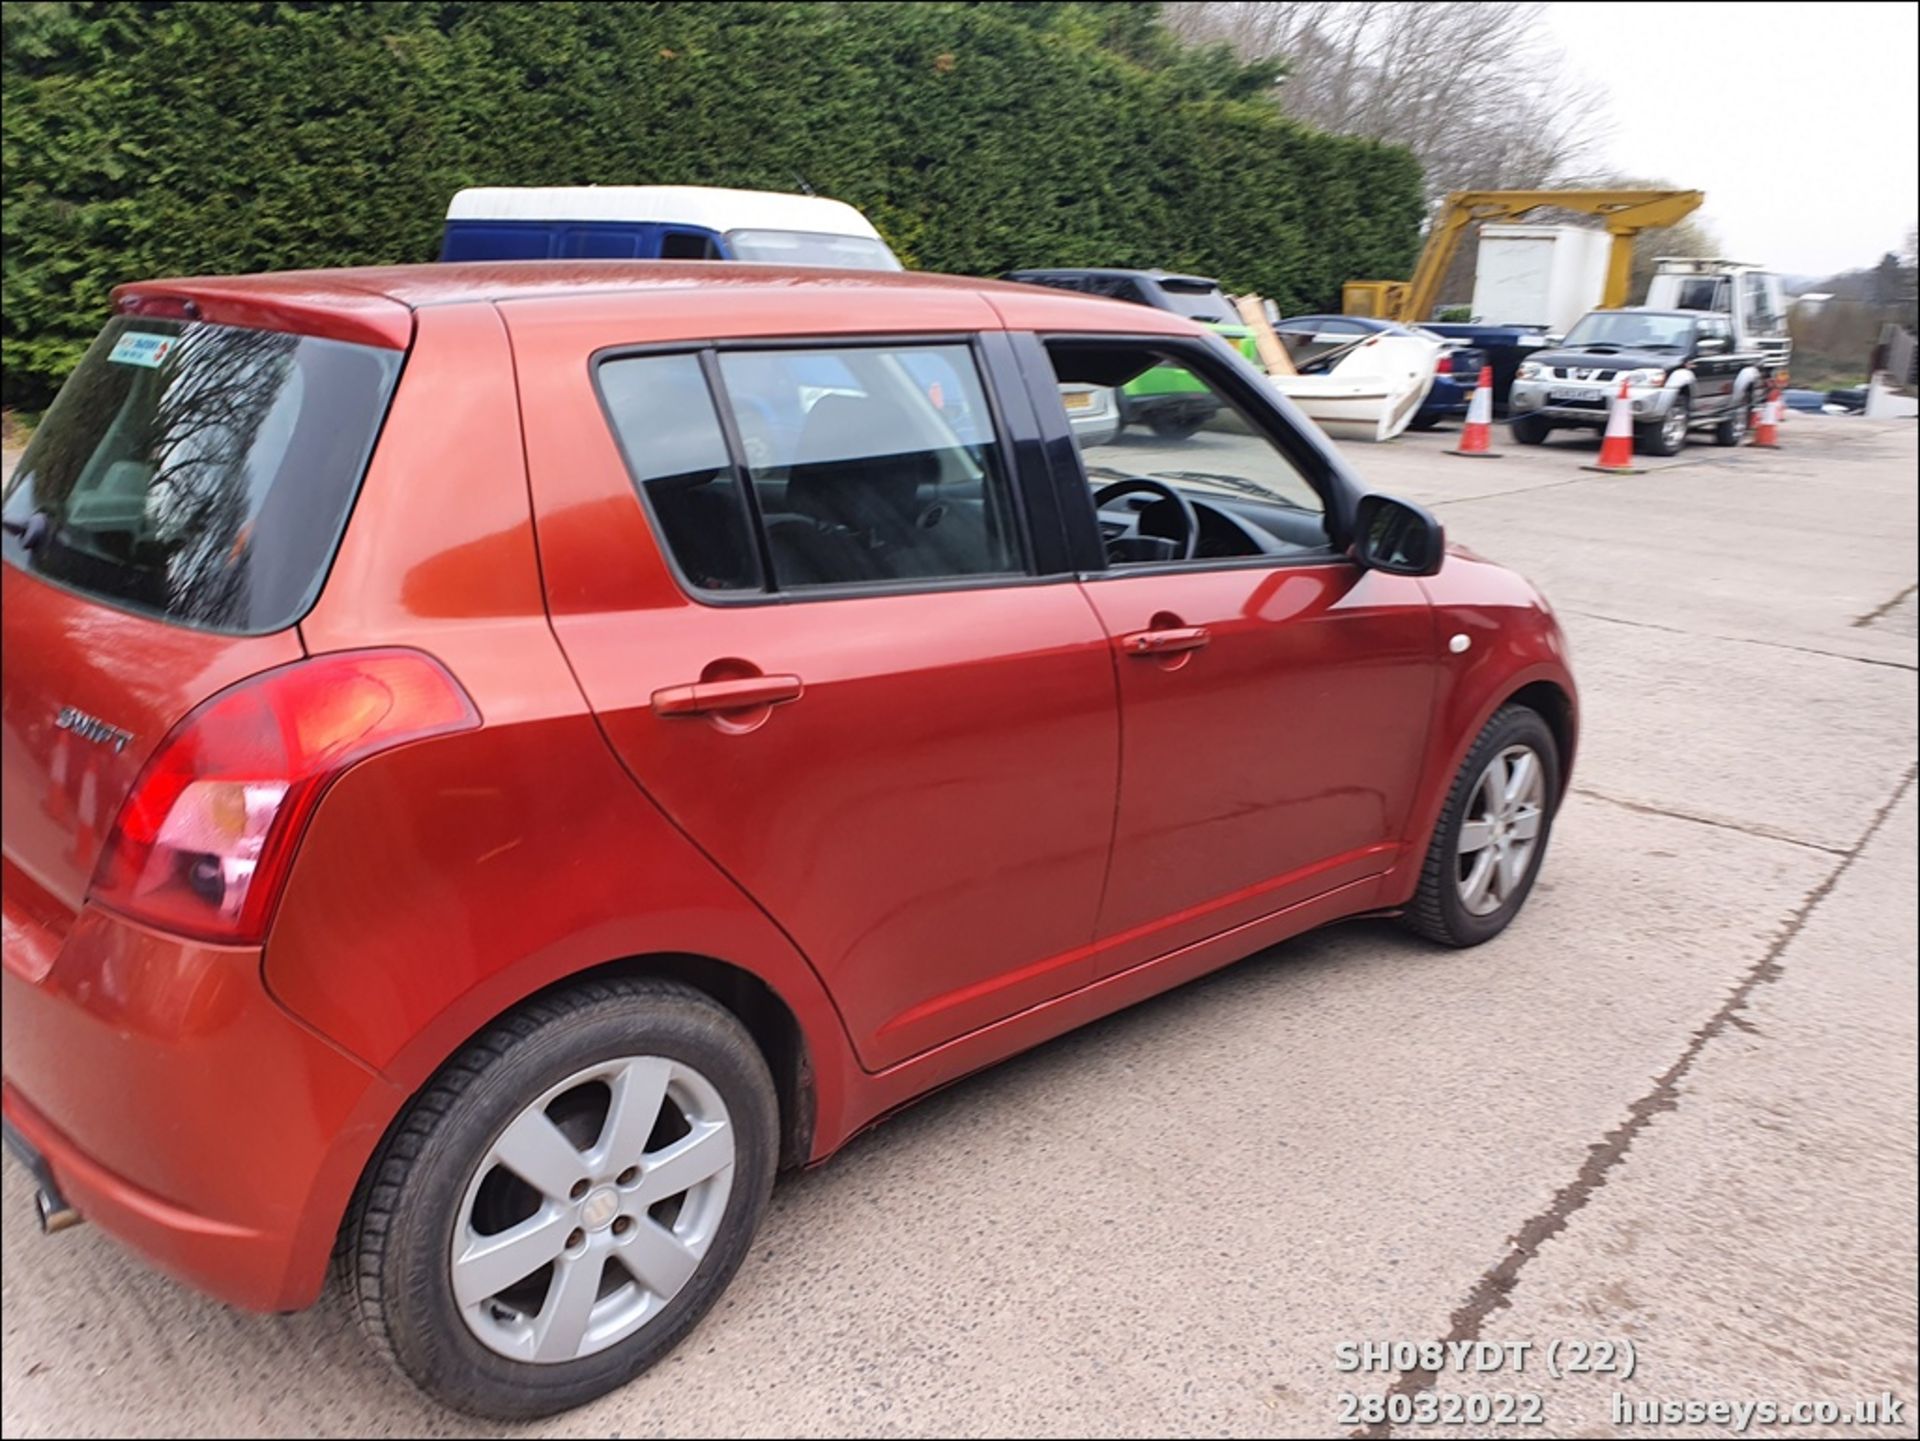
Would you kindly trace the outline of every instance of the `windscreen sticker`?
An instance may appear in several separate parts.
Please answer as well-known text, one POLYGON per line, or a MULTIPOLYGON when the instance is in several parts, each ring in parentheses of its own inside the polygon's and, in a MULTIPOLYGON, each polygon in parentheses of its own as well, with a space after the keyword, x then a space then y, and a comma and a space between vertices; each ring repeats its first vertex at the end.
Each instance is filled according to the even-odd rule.
POLYGON ((130 332, 119 337, 108 358, 114 362, 151 368, 160 367, 176 344, 177 337, 170 335, 130 332))

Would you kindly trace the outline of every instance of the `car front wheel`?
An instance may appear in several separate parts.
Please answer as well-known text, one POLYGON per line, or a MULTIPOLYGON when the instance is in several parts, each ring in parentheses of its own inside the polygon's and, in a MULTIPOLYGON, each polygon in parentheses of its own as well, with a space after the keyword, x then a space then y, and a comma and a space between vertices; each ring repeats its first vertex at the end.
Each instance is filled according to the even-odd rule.
POLYGON ((1664 416, 1653 425, 1642 427, 1637 434, 1636 449, 1642 452, 1662 456, 1678 455, 1686 443, 1690 418, 1688 397, 1682 393, 1674 396, 1664 416))
POLYGON ((715 1302, 745 1256, 770 1190, 777 1159, 778 1105, 765 1060, 740 1022, 712 998, 657 978, 595 981, 527 1004, 472 1041, 421 1093, 375 1155, 349 1218, 340 1253, 366 1331, 377 1348, 426 1393, 449 1408, 499 1420, 528 1420, 581 1405, 629 1381, 672 1349, 715 1302))
POLYGON ((1518 444, 1534 446, 1543 444, 1552 430, 1550 422, 1536 414, 1513 417, 1509 423, 1512 437, 1518 444))
POLYGON ((1487 723, 1459 768, 1431 840, 1418 889, 1403 918, 1408 927, 1434 941, 1461 947, 1481 944, 1502 932, 1524 904, 1545 853, 1559 791, 1559 758, 1553 733, 1536 710, 1508 704, 1487 723))

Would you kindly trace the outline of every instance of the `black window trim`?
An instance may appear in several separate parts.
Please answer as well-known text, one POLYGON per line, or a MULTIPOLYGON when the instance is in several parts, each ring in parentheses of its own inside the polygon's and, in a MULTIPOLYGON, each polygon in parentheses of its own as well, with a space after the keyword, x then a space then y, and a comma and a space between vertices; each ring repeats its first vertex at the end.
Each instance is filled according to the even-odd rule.
POLYGON ((613 344, 592 351, 587 362, 591 389, 658 550, 683 595, 696 603, 717 608, 811 603, 817 601, 1054 584, 1075 579, 1071 568, 1044 569, 1038 564, 1022 470, 1016 459, 1015 444, 982 331, 821 333, 613 344), (751 481, 744 446, 717 359, 722 352, 742 351, 907 348, 963 345, 971 353, 989 412, 1009 494, 1020 571, 963 576, 856 582, 791 589, 777 589, 757 492, 751 481), (696 585, 682 568, 629 457, 599 381, 599 367, 619 360, 687 354, 697 356, 728 452, 729 467, 744 496, 761 583, 756 590, 717 590, 696 585))
MULTIPOLYGON (((1360 564, 1350 555, 1354 507, 1366 490, 1329 443, 1292 425, 1279 408, 1266 380, 1236 349, 1216 335, 1189 337, 1147 332, 1041 332, 1028 335, 1045 358, 1049 345, 1138 345, 1150 349, 1180 353, 1200 369, 1208 381, 1234 400, 1244 418, 1280 450, 1324 503, 1329 539, 1326 550, 1302 554, 1212 558, 1115 567, 1108 563, 1091 500, 1092 490, 1078 447, 1069 443, 1064 454, 1056 447, 1050 475, 1062 504, 1085 514, 1066 526, 1078 560, 1077 578, 1083 581, 1210 571, 1360 564)), ((1053 400, 1063 426, 1067 424, 1055 390, 1053 400)), ((1029 385, 1036 405, 1041 403, 1033 385, 1029 385)))

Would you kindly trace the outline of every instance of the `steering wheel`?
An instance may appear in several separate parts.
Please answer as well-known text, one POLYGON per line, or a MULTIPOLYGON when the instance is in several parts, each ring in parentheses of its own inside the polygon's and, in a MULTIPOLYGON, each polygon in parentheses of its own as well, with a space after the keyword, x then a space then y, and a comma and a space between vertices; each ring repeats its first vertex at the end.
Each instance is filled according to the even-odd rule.
POLYGON ((1097 509, 1103 508, 1123 495, 1135 492, 1148 492, 1172 503, 1181 517, 1182 535, 1163 538, 1177 541, 1180 560, 1190 560, 1196 557, 1201 536, 1201 528, 1198 515, 1189 499, 1173 486, 1157 480, 1144 477, 1129 477, 1108 484, 1095 491, 1093 497, 1097 509))

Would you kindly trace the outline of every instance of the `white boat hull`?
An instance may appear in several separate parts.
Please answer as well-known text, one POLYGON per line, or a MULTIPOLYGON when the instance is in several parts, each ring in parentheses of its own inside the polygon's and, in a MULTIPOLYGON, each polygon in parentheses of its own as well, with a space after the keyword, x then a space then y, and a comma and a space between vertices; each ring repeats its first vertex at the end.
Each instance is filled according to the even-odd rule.
POLYGON ((1386 441, 1404 432, 1432 385, 1441 347, 1417 336, 1376 335, 1356 346, 1326 373, 1269 377, 1276 388, 1331 435, 1370 441, 1386 441))

